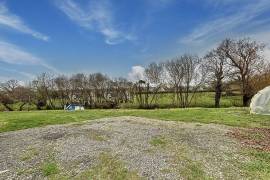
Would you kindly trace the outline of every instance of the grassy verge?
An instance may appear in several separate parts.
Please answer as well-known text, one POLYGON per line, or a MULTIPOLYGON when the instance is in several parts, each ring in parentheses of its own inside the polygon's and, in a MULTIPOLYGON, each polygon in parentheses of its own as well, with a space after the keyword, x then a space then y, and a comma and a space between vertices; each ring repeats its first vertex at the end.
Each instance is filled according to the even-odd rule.
POLYGON ((79 112, 53 111, 41 111, 19 112, 0 112, 0 132, 5 132, 36 127, 40 127, 48 125, 61 124, 76 122, 81 122, 89 120, 107 117, 126 116, 134 116, 152 118, 164 120, 178 121, 189 122, 212 123, 221 124, 232 126, 243 127, 270 127, 270 116, 254 115, 250 115, 247 108, 223 108, 219 109, 207 108, 191 108, 189 109, 167 109, 145 110, 127 110, 123 109, 113 110, 88 110, 79 112))

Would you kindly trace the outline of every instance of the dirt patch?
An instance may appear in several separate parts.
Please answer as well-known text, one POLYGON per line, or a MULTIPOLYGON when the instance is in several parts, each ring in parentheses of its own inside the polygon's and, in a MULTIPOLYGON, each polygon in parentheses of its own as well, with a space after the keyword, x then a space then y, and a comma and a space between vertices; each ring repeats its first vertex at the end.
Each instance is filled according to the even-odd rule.
POLYGON ((233 130, 225 126, 209 124, 170 122, 161 121, 150 119, 134 117, 118 117, 116 118, 107 118, 89 122, 80 125, 76 124, 50 126, 42 128, 36 128, 0 134, 1 139, 0 144, 0 179, 44 179, 48 178, 63 179, 74 179, 87 176, 92 177, 110 177, 111 180, 121 174, 125 177, 130 177, 154 179, 192 179, 195 177, 201 177, 219 179, 243 179, 243 173, 238 166, 238 162, 244 162, 250 160, 240 153, 241 144, 233 138, 225 135, 233 130), (110 174, 111 171, 118 172, 118 174, 110 174), (111 167, 109 163, 115 163, 111 167))
POLYGON ((65 134, 63 133, 47 133, 49 134, 45 134, 45 135, 41 137, 45 140, 50 140, 48 141, 55 140, 56 140, 65 136, 65 134))
POLYGON ((228 135, 237 139, 241 142, 242 145, 256 149, 270 152, 270 129, 264 128, 258 128, 242 129, 238 128, 240 129, 235 129, 231 132, 228 133, 228 135))

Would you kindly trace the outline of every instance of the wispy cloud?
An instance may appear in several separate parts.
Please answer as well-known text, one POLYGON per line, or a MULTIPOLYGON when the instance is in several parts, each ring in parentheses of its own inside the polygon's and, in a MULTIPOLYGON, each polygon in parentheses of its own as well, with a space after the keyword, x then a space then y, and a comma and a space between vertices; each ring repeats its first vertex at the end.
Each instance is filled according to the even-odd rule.
POLYGON ((35 75, 34 74, 22 71, 20 71, 13 69, 0 67, 0 70, 3 71, 10 73, 12 73, 14 76, 14 74, 18 75, 19 73, 20 77, 22 76, 27 78, 28 79, 34 79, 35 75))
MULTIPOLYGON (((183 43, 198 43, 211 39, 218 37, 223 37, 224 35, 231 34, 237 30, 246 27, 252 28, 253 24, 255 27, 259 22, 255 19, 270 9, 270 1, 268 0, 258 0, 258 1, 251 3, 249 3, 242 8, 240 7, 238 12, 230 15, 224 15, 216 19, 207 22, 202 24, 198 27, 193 30, 193 32, 186 37, 181 39, 182 44, 183 43)), ((264 20, 265 22, 270 21, 270 18, 268 18, 264 20)))
POLYGON ((13 44, 7 42, 1 41, 0 42, 0 61, 5 63, 17 65, 37 65, 45 67, 45 68, 54 72, 59 72, 57 69, 51 66, 46 63, 40 58, 20 48, 13 44))
POLYGON ((35 38, 45 41, 48 41, 49 39, 49 37, 43 34, 32 29, 26 25, 20 17, 16 15, 11 13, 8 9, 4 3, 0 3, 0 25, 9 27, 10 28, 14 29, 22 33, 28 34, 34 37, 35 38))
POLYGON ((56 3, 57 7, 62 11, 74 22, 80 26, 86 29, 97 32, 101 33, 105 38, 106 43, 111 45, 118 44, 126 40, 133 40, 134 38, 133 36, 117 29, 115 24, 114 22, 113 15, 110 9, 111 5, 106 1, 102 0, 96 1, 91 1, 87 7, 88 8, 83 8, 80 4, 76 3, 72 0, 68 0, 64 1, 60 0, 57 0, 56 3))

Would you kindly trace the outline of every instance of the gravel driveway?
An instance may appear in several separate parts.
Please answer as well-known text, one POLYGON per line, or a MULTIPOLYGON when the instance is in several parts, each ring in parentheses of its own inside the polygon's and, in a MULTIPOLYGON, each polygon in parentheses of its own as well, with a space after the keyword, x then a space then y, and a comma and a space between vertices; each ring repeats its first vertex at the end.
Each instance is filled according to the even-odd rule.
POLYGON ((0 179, 47 179, 61 177, 68 179, 73 179, 96 167, 100 162, 100 155, 105 153, 119 162, 121 162, 128 172, 136 173, 137 177, 149 179, 188 179, 197 176, 210 177, 216 179, 243 179, 242 174, 237 165, 240 162, 244 162, 250 160, 240 154, 240 145, 234 140, 226 135, 231 129, 226 126, 210 124, 189 123, 162 121, 136 117, 118 117, 116 118, 106 118, 79 124, 57 125, 10 132, 0 134, 0 179), (53 162, 57 165, 57 171, 53 172, 56 168, 54 164, 49 164, 46 170, 46 163, 53 162))

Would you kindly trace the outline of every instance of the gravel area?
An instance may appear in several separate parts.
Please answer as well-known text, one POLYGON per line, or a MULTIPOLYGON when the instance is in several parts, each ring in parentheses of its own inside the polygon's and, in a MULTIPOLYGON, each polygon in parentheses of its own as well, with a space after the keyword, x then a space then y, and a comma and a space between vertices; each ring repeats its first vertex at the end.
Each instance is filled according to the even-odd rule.
POLYGON ((238 168, 237 163, 242 162, 249 161, 248 157, 242 156, 240 152, 240 143, 229 136, 226 136, 232 129, 226 126, 210 124, 189 123, 162 121, 136 117, 117 117, 113 118, 106 118, 87 122, 80 124, 57 125, 10 132, 0 134, 0 179, 50 179, 42 171, 42 165, 51 159, 59 165, 59 173, 71 179, 96 166, 99 161, 99 154, 106 152, 122 161, 128 170, 135 172, 141 177, 145 177, 148 179, 187 179, 186 172, 194 166, 201 169, 206 176, 216 179, 244 179, 241 172, 238 168))

